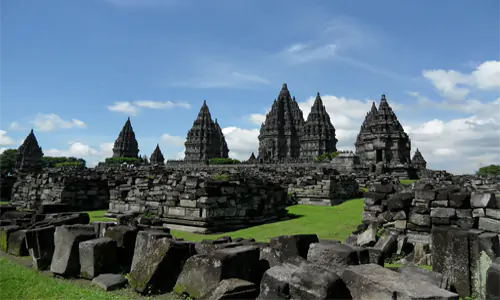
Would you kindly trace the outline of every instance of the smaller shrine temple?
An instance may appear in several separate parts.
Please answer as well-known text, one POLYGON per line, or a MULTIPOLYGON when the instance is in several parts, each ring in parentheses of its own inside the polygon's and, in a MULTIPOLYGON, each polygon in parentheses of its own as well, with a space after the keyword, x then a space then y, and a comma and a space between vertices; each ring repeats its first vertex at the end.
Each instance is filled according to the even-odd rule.
POLYGON ((131 124, 130 117, 129 117, 123 127, 119 135, 114 144, 113 151, 113 157, 123 157, 138 158, 139 149, 137 140, 131 124))
POLYGON ((149 160, 150 164, 155 165, 163 165, 165 160, 165 159, 160 149, 158 143, 155 149, 151 155, 149 160))
POLYGON ((417 148, 412 159, 412 166, 418 170, 426 170, 427 168, 427 163, 423 156, 419 150, 418 148, 417 148))
POLYGON ((30 171, 40 169, 42 168, 42 158, 44 154, 41 147, 39 145, 35 135, 32 128, 29 134, 25 139, 22 144, 18 149, 18 153, 15 166, 16 170, 28 170, 30 171))

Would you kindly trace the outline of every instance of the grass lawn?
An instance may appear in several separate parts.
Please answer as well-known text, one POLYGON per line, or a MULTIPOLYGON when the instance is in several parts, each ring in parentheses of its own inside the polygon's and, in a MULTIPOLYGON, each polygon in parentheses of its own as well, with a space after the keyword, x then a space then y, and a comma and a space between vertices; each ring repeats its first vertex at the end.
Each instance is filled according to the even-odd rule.
POLYGON ((95 221, 114 221, 117 219, 104 217, 104 214, 107 213, 107 210, 100 210, 98 211, 87 211, 87 214, 88 212, 90 218, 90 222, 95 221))
POLYGON ((362 220, 363 199, 353 199, 336 206, 330 207, 321 207, 302 205, 296 205, 287 208, 291 214, 300 215, 301 217, 285 221, 277 222, 248 228, 236 231, 219 234, 205 235, 173 230, 171 232, 174 237, 181 238, 191 241, 199 241, 203 239, 214 239, 223 236, 250 238, 254 238, 258 241, 269 241, 270 238, 282 235, 286 235, 316 233, 320 239, 326 239, 345 240, 362 220))
POLYGON ((415 182, 420 181, 418 180, 400 180, 400 184, 405 185, 410 185, 415 182))
POLYGON ((7 205, 10 203, 7 201, 0 201, 0 205, 7 205))

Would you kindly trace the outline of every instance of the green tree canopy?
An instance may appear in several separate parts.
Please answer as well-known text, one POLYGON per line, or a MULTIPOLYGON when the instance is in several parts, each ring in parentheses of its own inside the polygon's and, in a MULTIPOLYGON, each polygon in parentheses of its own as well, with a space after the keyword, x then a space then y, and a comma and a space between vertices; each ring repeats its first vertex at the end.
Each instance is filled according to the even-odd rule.
POLYGON ((86 162, 85 160, 81 158, 71 157, 57 157, 45 156, 43 157, 42 158, 42 166, 47 168, 51 168, 63 166, 70 166, 68 165, 85 167, 86 166, 86 162), (60 165, 63 164, 65 165, 60 165))
POLYGON ((500 175, 500 165, 493 165, 493 164, 488 166, 482 167, 475 173, 478 175, 500 175))
POLYGON ((15 166, 17 155, 18 153, 17 149, 8 149, 6 150, 0 154, 0 170, 3 172, 8 172, 13 170, 15 166))

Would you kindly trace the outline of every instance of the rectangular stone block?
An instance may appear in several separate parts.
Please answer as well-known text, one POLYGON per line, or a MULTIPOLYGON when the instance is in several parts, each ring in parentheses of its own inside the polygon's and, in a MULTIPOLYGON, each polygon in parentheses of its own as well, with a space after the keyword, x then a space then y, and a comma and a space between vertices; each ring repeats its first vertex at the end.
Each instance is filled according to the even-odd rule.
POLYGON ((478 228, 482 230, 493 232, 500 233, 500 220, 497 220, 485 217, 480 217, 479 219, 478 228))
POLYGON ((456 210, 453 208, 435 207, 436 208, 431 208, 430 216, 434 218, 451 218, 456 216, 456 210))
POLYGON ((420 199, 426 201, 432 201, 436 199, 436 192, 432 190, 416 190, 415 193, 415 197, 416 199, 420 199))
POLYGON ((169 215, 178 216, 185 216, 185 208, 183 207, 168 207, 168 213, 169 215))
POLYGON ((500 208, 495 209, 487 208, 485 210, 485 216, 493 219, 500 220, 500 208))

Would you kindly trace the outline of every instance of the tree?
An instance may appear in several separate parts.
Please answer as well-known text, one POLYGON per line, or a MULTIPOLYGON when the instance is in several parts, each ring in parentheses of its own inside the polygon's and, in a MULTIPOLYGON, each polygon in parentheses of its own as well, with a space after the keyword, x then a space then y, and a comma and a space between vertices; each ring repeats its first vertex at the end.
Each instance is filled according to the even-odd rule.
POLYGON ((493 165, 493 164, 488 166, 482 167, 475 173, 478 175, 500 175, 500 165, 493 165))
POLYGON ((18 153, 17 149, 8 149, 6 150, 0 154, 0 170, 3 172, 9 172, 13 170, 14 169, 18 153))

